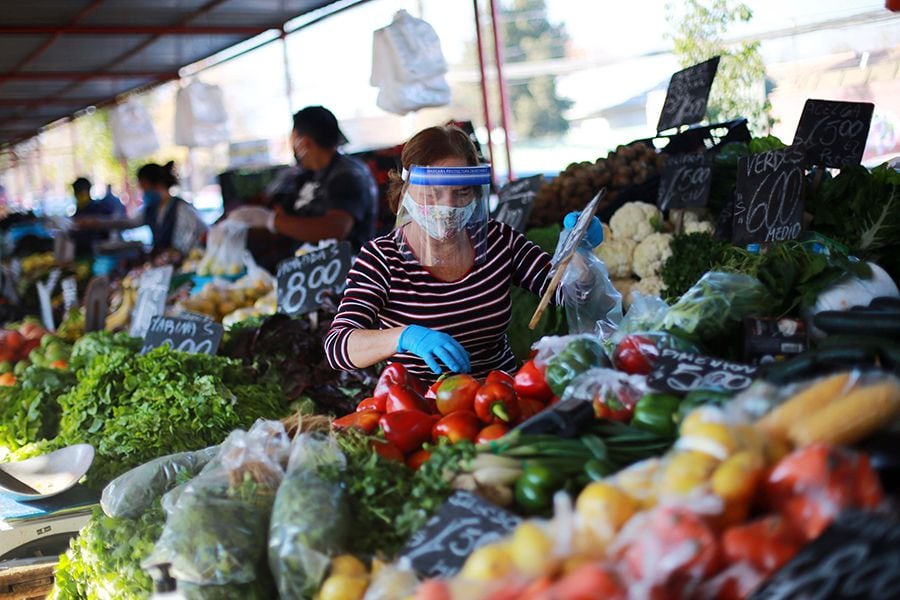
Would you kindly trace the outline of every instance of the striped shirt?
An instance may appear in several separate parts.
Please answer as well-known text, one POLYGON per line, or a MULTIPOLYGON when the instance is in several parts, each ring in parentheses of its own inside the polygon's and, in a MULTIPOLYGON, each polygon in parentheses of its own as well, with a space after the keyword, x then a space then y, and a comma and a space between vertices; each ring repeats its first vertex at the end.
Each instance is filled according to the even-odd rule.
MULTIPOLYGON (((325 339, 325 354, 332 367, 347 370, 356 369, 347 354, 347 338, 356 329, 384 329, 415 324, 446 333, 458 341, 469 354, 473 376, 480 377, 495 369, 513 372, 517 365, 506 335, 511 316, 510 283, 540 295, 546 288, 551 256, 506 224, 490 220, 476 252, 483 251, 486 258, 457 281, 447 282, 437 279, 406 250, 401 229, 367 242, 348 275, 347 286, 331 328, 325 339)), ((401 363, 423 381, 432 382, 437 378, 421 358, 410 353, 397 353, 389 361, 401 363)))

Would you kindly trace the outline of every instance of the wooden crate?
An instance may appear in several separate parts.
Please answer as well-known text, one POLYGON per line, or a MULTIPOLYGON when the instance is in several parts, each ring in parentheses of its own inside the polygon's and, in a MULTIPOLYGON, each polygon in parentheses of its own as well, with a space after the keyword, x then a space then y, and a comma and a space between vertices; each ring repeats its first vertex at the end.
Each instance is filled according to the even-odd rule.
POLYGON ((34 564, 24 564, 20 566, 14 566, 7 568, 0 568, 0 600, 43 600, 52 589, 54 580, 54 571, 58 559, 54 559, 34 564))

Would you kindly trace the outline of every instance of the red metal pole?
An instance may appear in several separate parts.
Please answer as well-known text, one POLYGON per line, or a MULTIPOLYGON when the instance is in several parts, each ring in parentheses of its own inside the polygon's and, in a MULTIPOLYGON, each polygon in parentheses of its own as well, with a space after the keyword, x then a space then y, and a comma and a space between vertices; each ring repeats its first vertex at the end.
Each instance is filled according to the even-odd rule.
POLYGON ((508 171, 508 179, 512 182, 515 178, 512 166, 510 147, 509 108, 506 84, 503 73, 503 47, 502 36, 498 22, 498 14, 496 0, 489 0, 491 11, 493 37, 494 39, 494 50, 501 104, 501 121, 504 131, 504 143, 506 152, 508 171))
POLYGON ((487 86, 483 42, 481 32, 480 14, 478 0, 473 0, 473 6, 475 19, 478 56, 480 76, 480 86, 482 95, 485 125, 487 133, 488 158, 493 165, 492 122, 487 86))

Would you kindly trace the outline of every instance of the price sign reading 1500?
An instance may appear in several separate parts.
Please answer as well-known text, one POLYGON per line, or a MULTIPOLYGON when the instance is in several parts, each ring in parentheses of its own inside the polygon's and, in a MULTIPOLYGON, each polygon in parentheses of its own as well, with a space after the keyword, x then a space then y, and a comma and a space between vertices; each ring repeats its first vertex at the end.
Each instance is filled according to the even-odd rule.
POLYGON ((351 250, 349 242, 342 243, 282 261, 278 266, 277 275, 277 292, 279 311, 292 316, 315 310, 321 304, 323 292, 335 290, 343 284, 351 265, 351 250))

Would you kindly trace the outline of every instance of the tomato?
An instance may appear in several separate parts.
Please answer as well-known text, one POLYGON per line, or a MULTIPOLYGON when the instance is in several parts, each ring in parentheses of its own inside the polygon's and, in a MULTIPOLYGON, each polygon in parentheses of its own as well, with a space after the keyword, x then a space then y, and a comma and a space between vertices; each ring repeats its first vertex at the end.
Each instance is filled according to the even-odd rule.
POLYGON ((744 561, 749 563, 766 575, 772 574, 792 559, 804 544, 804 540, 787 520, 779 515, 771 515, 752 522, 726 530, 722 538, 724 554, 728 561, 733 563, 744 561))
POLYGON ((431 455, 429 451, 423 449, 412 453, 406 460, 406 465, 413 470, 418 470, 426 461, 430 459, 431 455))
POLYGON ((586 600, 601 599, 608 600, 626 600, 628 596, 627 589, 612 567, 598 563, 588 563, 577 568, 563 577, 547 591, 547 598, 564 598, 570 600, 586 600))
POLYGON ((428 413, 427 405, 422 397, 408 385, 404 384, 398 384, 390 387, 385 400, 385 412, 390 413, 402 410, 413 410, 428 413))
POLYGON ((450 376, 443 380, 437 389, 436 403, 438 411, 444 415, 459 411, 473 411, 475 395, 480 387, 479 381, 469 375, 458 374, 450 376))
POLYGON ((378 398, 374 397, 370 397, 363 400, 357 405, 356 410, 357 412, 365 410, 375 410, 382 413, 386 411, 386 396, 382 396, 378 398))
POLYGON ((492 370, 485 379, 485 385, 493 383, 501 383, 513 388, 514 384, 514 378, 503 370, 492 370))
POLYGON ((480 444, 495 440, 500 438, 504 435, 509 432, 509 427, 503 424, 493 424, 485 427, 480 431, 475 441, 480 444))
POLYGON ((403 463, 404 461, 404 456, 400 449, 395 445, 387 441, 374 438, 370 440, 370 446, 380 457, 393 461, 403 463))
POLYGON ((457 411, 445 416, 433 426, 432 437, 436 443, 441 437, 446 437, 453 443, 463 440, 474 441, 479 434, 482 424, 478 418, 474 413, 466 411, 457 411))
POLYGON ((613 354, 613 365, 619 370, 629 374, 649 374, 659 355, 659 350, 652 338, 635 334, 625 335, 617 345, 613 354))

